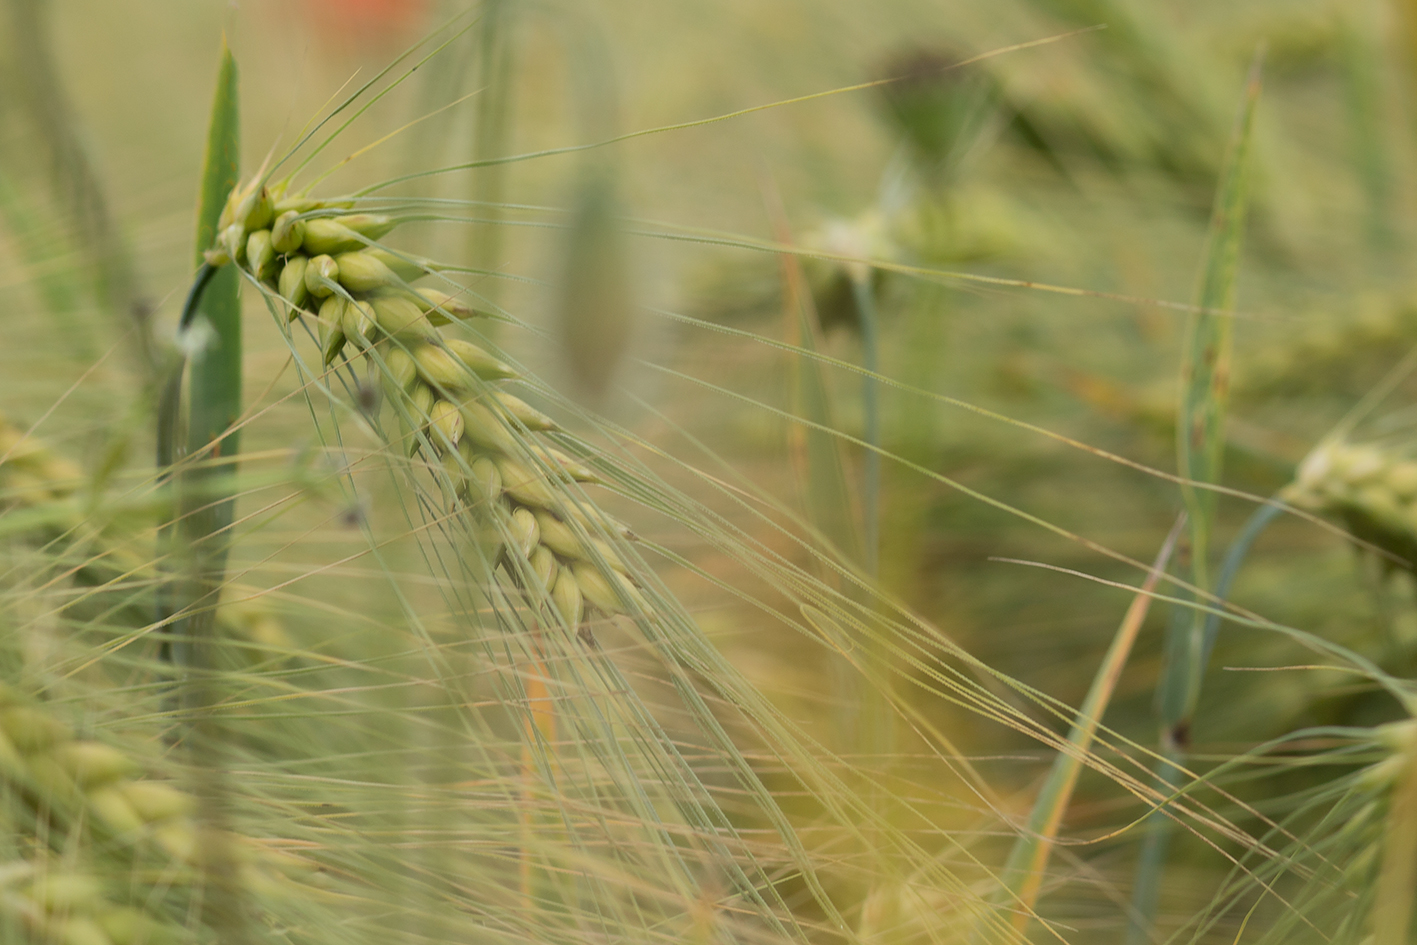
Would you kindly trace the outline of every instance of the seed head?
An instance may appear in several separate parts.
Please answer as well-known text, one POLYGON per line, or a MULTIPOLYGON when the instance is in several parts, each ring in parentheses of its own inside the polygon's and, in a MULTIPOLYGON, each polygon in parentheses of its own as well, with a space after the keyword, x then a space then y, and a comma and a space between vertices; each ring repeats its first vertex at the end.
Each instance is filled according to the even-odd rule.
POLYGON ((529 557, 529 563, 531 570, 540 581, 543 588, 549 591, 554 587, 559 567, 557 559, 553 552, 543 544, 538 544, 529 557))
POLYGON ((298 211, 289 210, 282 213, 276 218, 271 231, 272 244, 276 252, 285 255, 297 253, 301 249, 305 232, 305 221, 301 220, 298 211))
POLYGON ((343 313, 347 303, 342 297, 330 295, 321 306, 318 317, 318 328, 323 364, 327 366, 337 358, 344 348, 346 340, 343 328, 343 313))
POLYGON ((550 417, 536 410, 514 395, 501 391, 493 391, 493 399, 524 427, 531 432, 554 431, 561 429, 550 417))
POLYGON ((338 267, 333 258, 327 255, 319 255, 310 259, 305 272, 305 282, 306 288, 311 295, 317 298, 326 298, 333 294, 335 281, 338 275, 338 267))
POLYGON ((508 456, 499 456, 492 458, 501 476, 503 487, 508 495, 521 504, 539 508, 554 508, 558 503, 558 499, 551 489, 545 477, 508 456))
POLYGON ((289 259, 281 271, 278 281, 277 292, 290 303, 287 315, 288 320, 293 320, 304 305, 309 295, 305 280, 308 259, 303 256, 294 256, 289 259))
POLYGON ((378 258, 366 252, 346 252, 335 257, 339 270, 339 282, 352 293, 365 293, 382 289, 398 287, 402 283, 391 269, 378 258))
POLYGON ((418 289, 415 293, 430 322, 436 326, 448 325, 454 320, 461 320, 486 314, 476 310, 456 297, 445 292, 428 289, 418 289))
POLYGON ((559 568, 551 595, 553 603, 568 627, 577 628, 581 625, 584 615, 585 596, 577 578, 571 568, 559 568))
POLYGON ((429 339, 435 335, 434 329, 419 306, 404 295, 376 295, 370 299, 378 325, 385 332, 394 337, 402 336, 419 339, 429 339))
POLYGON ((384 354, 385 364, 388 374, 388 381, 394 390, 403 393, 407 393, 417 378, 417 368, 411 356, 404 350, 400 348, 391 348, 384 354))
POLYGON ((257 280, 263 282, 270 282, 275 276, 276 255, 272 245, 271 231, 263 229, 252 232, 247 239, 246 256, 248 267, 257 280))
POLYGON ((461 406, 465 433, 470 442, 486 450, 504 454, 516 451, 516 440, 512 433, 490 410, 478 403, 469 401, 461 406))
POLYGON ((362 249, 367 244, 354 232, 331 218, 315 218, 305 221, 305 230, 301 247, 302 251, 310 256, 331 255, 362 249))
POLYGON ((513 368, 497 359, 475 344, 458 339, 447 339, 445 343, 447 350, 479 377, 485 380, 493 380, 512 379, 520 376, 513 368))
POLYGON ((513 543, 519 551, 522 558, 527 558, 538 544, 540 537, 538 518, 529 509, 518 507, 513 510, 508 522, 508 530, 513 543))
POLYGON ((463 433, 463 418, 457 407, 448 401, 439 399, 434 403, 430 412, 431 428, 435 435, 433 441, 446 451, 455 451, 463 433))
POLYGON ((371 305, 366 301, 358 300, 347 304, 343 307, 341 324, 346 338, 358 348, 364 349, 377 338, 378 332, 374 313, 371 305))

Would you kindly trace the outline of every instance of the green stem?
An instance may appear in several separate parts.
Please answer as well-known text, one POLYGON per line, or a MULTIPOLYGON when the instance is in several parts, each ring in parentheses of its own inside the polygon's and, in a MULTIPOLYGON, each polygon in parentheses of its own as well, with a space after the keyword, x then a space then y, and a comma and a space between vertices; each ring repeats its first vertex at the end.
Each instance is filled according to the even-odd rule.
MULTIPOLYGON (((186 358, 180 347, 170 360, 159 393, 156 436, 156 460, 159 486, 173 507, 173 515, 160 525, 158 533, 159 571, 166 572, 176 550, 176 507, 171 482, 177 451, 186 358)), ((216 269, 204 262, 199 268, 186 298, 179 323, 179 332, 189 329, 216 269)), ((156 626, 165 628, 176 612, 176 594, 170 578, 158 582, 156 609, 156 626)), ((173 661, 171 629, 160 645, 159 658, 167 663, 173 661)))

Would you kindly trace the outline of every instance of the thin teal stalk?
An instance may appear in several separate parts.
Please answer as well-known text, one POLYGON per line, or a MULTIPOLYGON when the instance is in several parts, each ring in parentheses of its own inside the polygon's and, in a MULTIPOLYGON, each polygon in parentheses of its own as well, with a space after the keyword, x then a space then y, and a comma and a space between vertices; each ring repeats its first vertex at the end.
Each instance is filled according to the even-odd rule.
MULTIPOLYGON (((157 535, 159 580, 156 597, 155 627, 167 629, 167 636, 160 645, 160 660, 173 663, 170 622, 178 610, 176 589, 173 580, 162 576, 170 572, 177 553, 177 504, 171 480, 177 458, 186 358, 179 348, 169 358, 158 395, 156 423, 156 463, 159 489, 166 508, 166 518, 159 526, 157 535)), ((188 330, 198 311, 203 297, 217 270, 204 262, 198 270, 184 303, 179 322, 179 334, 188 330)))
MULTIPOLYGON (((1133 903, 1133 924, 1129 926, 1128 945, 1140 945, 1152 941, 1147 929, 1157 912, 1160 885, 1171 834, 1170 820, 1158 810, 1146 819, 1146 833, 1136 872, 1133 903)), ((1277 502, 1268 502, 1255 511, 1229 549, 1218 576, 1214 593, 1218 603, 1227 598, 1234 579, 1256 539, 1284 510, 1277 502)), ((1164 764, 1159 762, 1157 772, 1163 782, 1160 790, 1168 796, 1176 793, 1182 786, 1182 770, 1186 755, 1172 746, 1163 745, 1164 764)), ((1220 628, 1220 613, 1208 612, 1204 624, 1201 652, 1201 671, 1207 666, 1220 628)), ((1172 612, 1179 622, 1190 623, 1190 615, 1184 608, 1178 608, 1172 612)))
MULTIPOLYGON (((1256 539, 1285 509, 1277 501, 1272 500, 1256 510, 1230 546, 1217 579, 1214 595, 1221 602, 1227 599, 1233 581, 1256 539)), ((1210 611, 1205 624, 1202 645, 1202 667, 1207 665, 1220 628, 1221 614, 1210 611)))

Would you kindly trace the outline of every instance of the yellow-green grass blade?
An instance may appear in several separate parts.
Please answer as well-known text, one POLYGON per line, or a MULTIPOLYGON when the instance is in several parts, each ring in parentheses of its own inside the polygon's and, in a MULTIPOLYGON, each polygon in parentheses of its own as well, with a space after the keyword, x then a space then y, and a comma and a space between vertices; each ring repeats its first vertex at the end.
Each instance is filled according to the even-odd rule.
MULTIPOLYGON (((241 407, 241 335, 238 275, 232 266, 218 272, 204 263, 203 252, 213 244, 223 203, 237 181, 239 156, 238 76, 235 60, 223 40, 201 184, 194 256, 198 271, 183 310, 179 331, 199 343, 191 358, 190 403, 186 451, 200 461, 232 456, 237 452, 236 418, 241 407)), ((159 543, 168 570, 175 570, 179 520, 182 545, 201 544, 201 537, 219 533, 232 519, 231 501, 213 500, 209 481, 212 470, 196 470, 186 474, 183 492, 199 497, 200 514, 181 515, 186 500, 172 501, 173 514, 159 529, 159 543)), ((157 465, 161 483, 172 476, 178 458, 186 344, 169 358, 157 408, 157 465)), ((157 626, 165 627, 183 607, 180 598, 198 593, 194 587, 180 595, 175 581, 158 588, 157 626)), ((163 657, 183 666, 191 661, 185 645, 163 643, 163 657)), ((214 555, 202 569, 222 567, 225 554, 207 545, 201 554, 214 555)), ((169 626, 175 638, 191 639, 190 627, 169 626)), ((230 463, 215 466, 227 478, 236 471, 230 463)))
MULTIPOLYGON (((1179 472, 1184 479, 1200 483, 1214 483, 1220 479, 1224 443, 1223 432, 1230 380, 1232 321, 1228 314, 1234 307, 1236 279, 1249 195, 1250 169, 1254 118, 1260 91, 1259 59, 1250 73, 1230 153, 1222 174, 1211 221, 1196 300, 1199 311, 1190 316, 1182 368, 1182 391, 1178 427, 1179 472)), ((1214 514, 1214 494, 1183 485, 1182 490, 1190 518, 1192 556, 1197 576, 1203 576, 1214 514)))
MULTIPOLYGON (((1182 493, 1190 521, 1192 585, 1204 591, 1211 586, 1208 558, 1217 494, 1191 484, 1214 484, 1220 480, 1224 442, 1224 424, 1229 392, 1232 324, 1227 314, 1234 306, 1236 280, 1248 200, 1254 118, 1260 90, 1260 61, 1258 57, 1250 74, 1235 133, 1217 195, 1197 296, 1198 311, 1190 319, 1182 370, 1182 394, 1177 429, 1182 493)), ((1160 696, 1163 724, 1170 730, 1191 717, 1200 689, 1203 619, 1193 616, 1181 641, 1172 640, 1160 696)))
MULTIPOLYGON (((1190 318, 1182 367, 1182 389, 1177 428, 1181 491, 1190 522, 1190 586, 1205 594, 1211 587, 1208 556, 1216 505, 1216 492, 1196 486, 1216 484, 1220 479, 1224 442, 1224 420, 1228 402, 1232 324, 1228 313, 1234 309, 1236 279, 1249 197, 1254 121, 1261 88, 1262 49, 1253 61, 1215 201, 1197 295, 1197 310, 1190 318)), ((1206 617, 1199 609, 1177 612, 1169 629, 1158 696, 1162 734, 1158 775, 1166 788, 1174 788, 1183 768, 1204 670, 1206 617)), ((1172 826, 1169 817, 1152 815, 1136 872, 1128 942, 1146 941, 1152 924, 1172 826)))
POLYGON ((1037 797, 1024 830, 1012 848, 1001 877, 1005 896, 1000 902, 1012 912, 1011 926, 1022 937, 1034 910, 1054 843, 1086 758, 1132 648, 1150 608, 1153 593, 1168 564, 1184 524, 1184 513, 1167 537, 1137 595, 1133 598, 1099 667, 1067 739, 1068 749, 1057 756, 1037 797))

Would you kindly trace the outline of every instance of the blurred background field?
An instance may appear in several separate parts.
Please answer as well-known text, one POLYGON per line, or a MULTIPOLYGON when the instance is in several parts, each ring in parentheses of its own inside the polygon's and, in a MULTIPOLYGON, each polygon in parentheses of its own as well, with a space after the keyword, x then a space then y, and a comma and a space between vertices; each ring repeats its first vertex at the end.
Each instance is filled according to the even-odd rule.
MULTIPOLYGON (((644 438, 640 458, 767 546, 832 582, 824 557, 788 537, 809 534, 863 563, 871 492, 862 376, 757 340, 807 345, 850 365, 863 361, 860 284, 878 320, 880 390, 879 587, 987 667, 1068 706, 1079 705, 1131 596, 1102 582, 1139 583, 1138 570, 920 472, 933 472, 1128 558, 1150 562, 1182 506, 1175 483, 942 399, 978 407, 1172 474, 1181 358, 1215 195, 1250 62, 1264 48, 1249 221, 1240 259, 1224 481, 1217 517, 1217 559, 1260 502, 1294 481, 1296 467, 1417 343, 1417 291, 1411 261, 1417 102, 1417 6, 1400 0, 1161 3, 1154 0, 914 0, 547 4, 489 0, 476 27, 358 119, 315 166, 330 167, 377 140, 320 187, 330 194, 453 163, 564 148, 784 102, 714 123, 657 131, 604 147, 410 181, 396 193, 484 202, 458 211, 474 223, 414 223, 398 233, 403 247, 490 271, 473 284, 505 310, 544 331, 501 330, 497 340, 551 384, 644 438), (548 288, 567 251, 555 223, 594 192, 609 180, 625 223, 629 304, 603 324, 567 326, 548 288), (762 519, 710 492, 679 461, 761 495, 762 519), (819 420, 848 436, 826 442, 788 416, 819 420), (864 276, 840 257, 884 263, 864 276), (784 243, 818 254, 784 257, 784 243)), ((224 34, 241 68, 243 173, 294 142, 312 116, 467 5, 432 1, 9 0, 0 122, 0 411, 92 475, 111 459, 129 485, 142 482, 150 450, 131 309, 150 310, 154 335, 169 340, 192 269, 194 211, 217 53, 224 34), (82 177, 99 187, 76 211, 72 187, 82 177)), ((830 628, 812 635, 768 618, 703 575, 779 603, 749 566, 662 515, 611 502, 635 529, 703 570, 653 562, 719 650, 792 719, 997 863, 1010 835, 997 818, 1023 819, 1054 754, 1018 728, 947 702, 899 665, 890 687, 977 765, 1000 807, 993 813, 902 718, 887 742, 862 735, 862 684, 843 678, 830 628)), ((1401 552, 1395 532, 1351 505, 1317 503, 1338 529, 1286 515, 1260 536, 1229 597, 1252 612, 1345 646, 1403 680, 1417 667, 1411 564, 1356 550, 1344 528, 1401 552)), ((400 618, 365 561, 341 562, 367 545, 330 489, 267 521, 260 491, 242 498, 233 585, 281 611, 289 636, 336 659, 400 658, 380 627, 400 618)), ((1372 726, 1404 717, 1402 707, 1368 679, 1304 668, 1319 659, 1291 637, 1229 624, 1221 632, 1191 734, 1201 768, 1307 726, 1372 726)), ((1087 772, 1063 822, 1065 837, 1104 840, 1057 855, 1040 909, 1070 942, 1121 940, 1137 851, 1143 805, 1113 778, 1087 772)), ((310 417, 267 309, 246 293, 246 468, 279 474, 311 444, 310 417)), ((1203 930, 1181 925, 1218 896, 1227 864, 1208 841, 1178 833, 1155 940, 1236 941, 1244 909, 1203 930)), ((1156 696, 1169 606, 1153 606, 1104 722, 1137 746, 1157 744, 1156 696)), ((1348 437, 1412 459, 1414 381, 1402 375, 1348 437)), ((1234 796, 1270 813, 1336 775, 1299 764, 1232 783, 1234 796)), ((406 521, 380 500, 369 510, 399 578, 438 621, 406 521)), ((811 832, 821 811, 752 746, 785 809, 825 858, 844 837, 811 832)), ((870 941, 964 940, 902 924, 892 936, 869 931, 872 889, 841 881, 856 936, 870 941)), ((977 669, 971 680, 1055 732, 1066 725, 977 669)), ((659 705, 657 665, 627 641, 623 658, 659 705)), ((61 678, 70 664, 31 641, 30 673, 61 678)), ((1235 805, 1223 814, 1252 830, 1254 814, 1235 805)))

